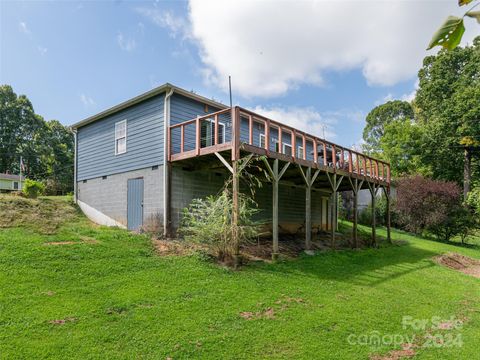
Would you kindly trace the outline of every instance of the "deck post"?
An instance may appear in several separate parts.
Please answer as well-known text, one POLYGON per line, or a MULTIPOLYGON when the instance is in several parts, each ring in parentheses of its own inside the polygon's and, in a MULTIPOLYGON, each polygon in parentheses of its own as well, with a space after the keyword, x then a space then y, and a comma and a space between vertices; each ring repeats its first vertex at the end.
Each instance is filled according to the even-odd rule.
POLYGON ((349 179, 352 189, 352 191, 354 195, 353 202, 353 223, 352 232, 354 243, 354 247, 357 248, 359 247, 358 240, 358 193, 360 190, 363 184, 363 180, 359 181, 356 177, 353 181, 350 177, 349 179))
MULTIPOLYGON (((307 184, 306 189, 306 205, 305 212, 306 210, 305 219, 305 246, 306 250, 311 250, 311 232, 312 228, 311 219, 311 184, 307 184)), ((311 170, 310 166, 307 170, 306 178, 310 181, 311 177, 311 170)))
POLYGON ((330 174, 327 171, 327 177, 330 183, 332 191, 331 202, 331 217, 332 221, 331 228, 331 246, 333 250, 335 247, 335 232, 337 229, 337 210, 338 206, 337 199, 337 195, 338 189, 344 177, 343 175, 338 178, 336 173, 330 174))
POLYGON ((238 165, 238 161, 234 160, 232 163, 232 201, 233 205, 232 214, 232 237, 234 249, 234 267, 237 268, 240 264, 240 245, 238 237, 238 228, 239 206, 239 182, 238 165))
POLYGON ((303 170, 302 166, 298 165, 299 169, 304 180, 306 185, 306 197, 305 220, 305 247, 306 251, 311 250, 311 234, 312 230, 311 213, 311 190, 314 183, 316 179, 320 172, 320 169, 317 169, 313 175, 311 174, 312 168, 308 167, 306 173, 303 170))
POLYGON ((372 234, 372 244, 375 248, 377 246, 376 235, 376 218, 375 214, 376 202, 376 197, 378 189, 377 185, 375 183, 371 184, 369 182, 369 189, 371 194, 372 216, 371 224, 372 234))
POLYGON ((272 193, 272 229, 273 247, 272 260, 275 261, 278 259, 279 253, 278 230, 278 190, 279 182, 285 172, 289 166, 291 162, 287 162, 283 167, 281 171, 279 171, 279 160, 275 158, 273 165, 273 169, 270 165, 266 157, 262 159, 267 169, 269 177, 272 183, 273 192, 272 193))
POLYGON ((274 175, 273 182, 273 190, 272 209, 273 213, 272 214, 272 226, 273 246, 273 250, 272 259, 277 261, 279 253, 278 230, 278 181, 279 183, 278 174, 278 159, 274 159, 273 170, 274 175))
MULTIPOLYGON (((353 228, 352 230, 353 232, 354 248, 358 249, 359 248, 358 239, 358 193, 357 191, 353 191, 354 196, 353 201, 353 228)), ((357 182, 357 179, 355 179, 355 182, 357 182)))
POLYGON ((386 199, 386 219, 387 236, 387 240, 390 244, 392 243, 391 234, 391 223, 390 204, 390 188, 389 186, 387 187, 383 187, 384 192, 386 199))

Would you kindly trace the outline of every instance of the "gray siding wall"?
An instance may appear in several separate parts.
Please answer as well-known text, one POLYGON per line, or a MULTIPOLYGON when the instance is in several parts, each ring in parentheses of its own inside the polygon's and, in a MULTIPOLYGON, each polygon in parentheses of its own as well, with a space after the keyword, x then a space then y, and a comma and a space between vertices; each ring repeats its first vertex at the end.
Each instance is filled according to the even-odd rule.
MULTIPOLYGON (((185 170, 180 167, 175 166, 172 170, 172 221, 175 228, 179 225, 183 208, 187 207, 194 198, 199 198, 218 193, 222 189, 225 179, 225 175, 211 171, 189 171, 185 170)), ((283 232, 294 232, 301 227, 305 220, 305 189, 282 184, 279 184, 279 223, 283 232)), ((258 215, 258 220, 271 224, 272 214, 272 189, 271 184, 264 183, 262 188, 256 189, 255 199, 258 204, 260 211, 258 215)), ((322 199, 326 199, 327 195, 318 191, 312 191, 312 222, 313 226, 326 225, 326 216, 322 222, 322 199)), ((325 205, 323 210, 325 213, 325 205)))
POLYGON ((77 181, 144 168, 150 166, 163 164, 164 132, 163 128, 164 114, 164 95, 160 95, 88 125, 78 129, 78 166, 77 181), (115 155, 115 123, 127 119, 127 150, 125 154, 115 155))
POLYGON ((143 177, 144 181, 144 223, 153 217, 163 215, 163 166, 159 166, 155 171, 151 167, 143 169, 121 173, 109 176, 104 180, 102 177, 90 179, 85 183, 82 181, 78 182, 78 192, 79 200, 85 203, 126 226, 127 224, 127 183, 128 179, 143 177))

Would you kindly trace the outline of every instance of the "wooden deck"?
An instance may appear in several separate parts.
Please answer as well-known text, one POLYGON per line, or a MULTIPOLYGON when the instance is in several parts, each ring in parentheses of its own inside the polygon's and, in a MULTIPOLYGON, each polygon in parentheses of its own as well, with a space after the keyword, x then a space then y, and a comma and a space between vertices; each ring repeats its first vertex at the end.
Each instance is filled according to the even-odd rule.
MULTIPOLYGON (((167 134, 168 162, 187 161, 192 162, 197 157, 203 157, 210 162, 213 153, 232 174, 233 211, 232 216, 233 230, 232 236, 236 244, 237 253, 239 248, 236 233, 238 218, 238 194, 239 190, 238 161, 242 155, 260 155, 272 185, 272 215, 273 259, 278 258, 278 184, 287 178, 301 182, 305 188, 306 203, 305 216, 305 235, 306 249, 310 249, 311 239, 311 190, 319 185, 331 192, 331 210, 332 224, 337 224, 337 192, 351 190, 354 195, 354 215, 352 236, 356 247, 358 247, 357 225, 358 209, 357 203, 358 193, 361 189, 369 189, 371 194, 372 208, 372 244, 376 246, 375 207, 378 190, 383 189, 387 202, 387 237, 390 242, 390 165, 386 162, 368 156, 359 152, 341 146, 273 120, 240 107, 233 107, 172 125, 168 129, 167 134), (224 155, 231 156, 230 161, 224 155)), ((331 226, 331 247, 335 248, 335 226, 331 226)))
POLYGON ((266 156, 270 158, 293 163, 327 172, 364 180, 384 186, 390 186, 390 165, 386 162, 368 156, 359 152, 341 146, 273 120, 240 107, 235 107, 231 109, 226 109, 170 126, 167 138, 169 151, 168 156, 169 161, 173 162, 227 150, 231 150, 233 160, 238 160, 240 156, 240 151, 266 156), (232 130, 228 139, 220 131, 221 117, 229 118, 232 130), (205 121, 211 123, 213 135, 208 143, 202 135, 202 125, 205 121), (254 139, 254 128, 261 128, 259 132, 264 138, 263 148, 254 139), (175 130, 179 133, 176 137, 179 141, 175 147, 173 142, 175 130), (272 149, 272 131, 276 133, 274 140, 275 145, 272 149), (240 127, 243 121, 244 126, 240 127))

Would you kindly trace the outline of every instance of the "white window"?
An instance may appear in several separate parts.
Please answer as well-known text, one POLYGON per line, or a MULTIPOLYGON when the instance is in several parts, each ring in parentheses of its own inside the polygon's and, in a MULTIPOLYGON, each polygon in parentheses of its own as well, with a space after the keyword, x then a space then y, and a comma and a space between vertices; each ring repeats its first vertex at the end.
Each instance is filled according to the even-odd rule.
POLYGON ((115 154, 117 155, 125 153, 127 151, 126 147, 127 135, 127 120, 124 120, 119 122, 115 123, 115 154))
POLYGON ((14 190, 18 190, 19 188, 19 183, 17 182, 13 182, 13 188, 14 190))
MULTIPOLYGON (((201 122, 201 148, 214 145, 215 133, 215 121, 212 119, 207 119, 201 122)), ((218 144, 221 144, 225 142, 225 124, 220 122, 218 124, 218 144)))
POLYGON ((283 146, 283 154, 291 156, 292 154, 292 146, 289 144, 284 143, 283 146))
POLYGON ((265 135, 263 134, 259 134, 259 147, 261 148, 265 148, 265 135))
POLYGON ((297 152, 296 157, 302 159, 303 159, 303 146, 298 146, 297 148, 297 152))

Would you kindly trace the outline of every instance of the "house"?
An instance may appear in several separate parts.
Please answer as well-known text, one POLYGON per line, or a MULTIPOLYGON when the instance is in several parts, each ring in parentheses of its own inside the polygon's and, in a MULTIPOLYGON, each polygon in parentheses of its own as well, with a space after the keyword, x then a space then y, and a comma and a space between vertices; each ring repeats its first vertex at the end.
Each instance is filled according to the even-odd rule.
POLYGON ((25 180, 24 177, 21 177, 18 175, 6 173, 0 173, 0 192, 22 191, 22 182, 25 180))
MULTIPOLYGON (((270 224, 274 245, 274 253, 278 253, 278 234, 284 232, 305 234, 307 249, 312 235, 322 231, 330 232, 334 245, 337 207, 336 195, 338 191, 369 189, 376 194, 381 187, 388 194, 390 179, 390 168, 389 164, 319 138, 237 106, 233 108, 167 83, 77 123, 72 126, 75 137, 75 199, 85 214, 97 223, 122 227, 135 230, 152 221, 160 222, 167 235, 174 234, 180 223, 182 211, 195 198, 217 193, 231 174, 237 172, 237 162, 244 157, 260 157, 260 162, 270 176, 262 187, 255 192, 255 199, 260 208, 259 218, 270 224)), ((234 201, 242 185, 234 181, 234 201)))

